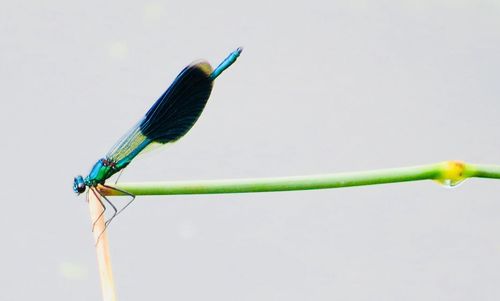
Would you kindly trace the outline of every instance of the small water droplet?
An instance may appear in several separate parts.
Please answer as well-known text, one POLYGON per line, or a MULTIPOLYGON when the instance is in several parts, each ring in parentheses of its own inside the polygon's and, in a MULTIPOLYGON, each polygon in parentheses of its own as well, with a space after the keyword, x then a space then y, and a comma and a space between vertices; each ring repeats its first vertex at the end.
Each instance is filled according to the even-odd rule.
POLYGON ((455 180, 449 179, 443 179, 441 180, 437 180, 437 182, 446 188, 455 188, 461 185, 466 179, 455 180))

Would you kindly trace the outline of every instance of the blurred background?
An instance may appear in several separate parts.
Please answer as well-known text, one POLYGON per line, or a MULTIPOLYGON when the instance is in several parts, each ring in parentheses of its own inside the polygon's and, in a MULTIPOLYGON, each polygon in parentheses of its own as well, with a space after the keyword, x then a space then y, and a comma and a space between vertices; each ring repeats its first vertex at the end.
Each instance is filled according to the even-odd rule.
MULTIPOLYGON (((196 59, 207 59, 215 66, 238 46, 246 47, 240 59, 217 80, 208 105, 194 128, 179 142, 140 157, 127 168, 120 181, 185 180, 304 175, 408 166, 457 159, 475 163, 500 163, 499 115, 500 111, 500 3, 494 0, 430 1, 188 1, 3 1, 0 13, 0 105, 2 209, 0 215, 0 300, 99 300, 101 295, 90 221, 84 196, 75 196, 72 190, 73 176, 86 173, 145 112, 164 91, 183 67, 196 59)), ((451 190, 429 181, 332 190, 235 195, 141 197, 112 223, 109 233, 118 300, 499 300, 500 294, 500 181, 473 179, 451 190)))

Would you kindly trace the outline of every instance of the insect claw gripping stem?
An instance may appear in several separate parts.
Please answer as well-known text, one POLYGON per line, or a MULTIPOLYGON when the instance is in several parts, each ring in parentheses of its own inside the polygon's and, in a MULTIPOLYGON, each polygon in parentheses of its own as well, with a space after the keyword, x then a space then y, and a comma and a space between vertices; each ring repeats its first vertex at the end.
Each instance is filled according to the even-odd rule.
POLYGON ((103 210, 95 221, 93 221, 92 228, 92 232, 94 232, 96 225, 98 221, 104 214, 107 208, 102 199, 104 199, 114 211, 111 217, 104 222, 104 228, 102 232, 98 236, 96 244, 100 241, 99 240, 102 235, 114 218, 118 215, 132 203, 135 199, 135 195, 132 194, 124 190, 102 184, 98 186, 102 188, 95 187, 91 187, 90 189, 96 198, 99 202, 103 210), (116 191, 120 194, 128 196, 132 198, 124 207, 119 210, 118 211, 117 207, 99 190, 103 188, 116 191))
MULTIPOLYGON (((102 187, 107 188, 105 189, 113 190, 130 197, 132 198, 128 203, 117 212, 107 221, 106 222, 106 226, 109 225, 112 220, 129 206, 135 199, 135 195, 132 194, 124 190, 120 189, 110 186, 103 184, 102 183, 102 187)), ((109 203, 113 206, 110 201, 106 199, 109 203)), ((104 194, 103 197, 105 197, 104 194)))

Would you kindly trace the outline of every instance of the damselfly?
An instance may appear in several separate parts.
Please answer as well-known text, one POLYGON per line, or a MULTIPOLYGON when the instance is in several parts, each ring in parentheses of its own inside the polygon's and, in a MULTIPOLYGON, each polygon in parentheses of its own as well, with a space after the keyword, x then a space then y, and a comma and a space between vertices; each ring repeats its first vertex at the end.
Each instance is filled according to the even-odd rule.
POLYGON ((153 144, 164 144, 176 141, 188 132, 200 116, 210 95, 213 85, 213 81, 226 69, 233 64, 242 52, 242 47, 232 52, 214 71, 208 62, 204 61, 195 62, 183 69, 163 95, 157 100, 142 119, 125 135, 119 140, 106 156, 95 163, 88 176, 84 178, 80 175, 74 178, 73 189, 75 193, 80 194, 86 191, 95 194, 103 208, 102 216, 107 208, 102 201, 103 198, 113 209, 113 214, 106 222, 106 226, 135 199, 135 196, 125 191, 105 185, 106 180, 118 172, 122 171, 137 155, 153 144), (100 185, 112 190, 117 190, 123 194, 128 195, 132 198, 119 212, 114 204, 96 188, 100 185))

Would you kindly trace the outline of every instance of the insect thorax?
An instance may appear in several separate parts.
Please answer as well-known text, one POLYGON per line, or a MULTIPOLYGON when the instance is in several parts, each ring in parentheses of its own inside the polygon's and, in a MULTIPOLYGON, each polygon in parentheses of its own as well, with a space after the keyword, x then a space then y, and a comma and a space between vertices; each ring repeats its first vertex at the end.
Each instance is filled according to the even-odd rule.
POLYGON ((88 176, 86 177, 85 182, 87 186, 97 186, 98 184, 102 184, 109 178, 114 174, 122 168, 117 168, 116 162, 114 162, 106 158, 102 158, 95 163, 88 176))

